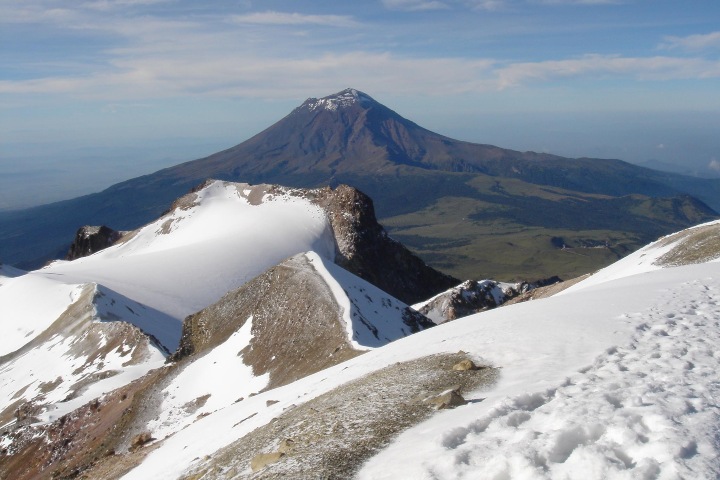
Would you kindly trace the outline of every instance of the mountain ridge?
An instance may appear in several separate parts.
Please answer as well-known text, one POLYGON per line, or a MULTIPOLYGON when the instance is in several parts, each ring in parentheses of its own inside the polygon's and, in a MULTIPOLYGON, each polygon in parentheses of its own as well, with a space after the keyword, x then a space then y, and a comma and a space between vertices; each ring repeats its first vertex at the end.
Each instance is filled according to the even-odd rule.
MULTIPOLYGON (((720 222, 716 221, 666 236, 556 296, 473 315, 403 338, 310 375, 278 379, 278 388, 268 388, 268 366, 276 353, 280 375, 292 359, 304 353, 287 337, 284 352, 267 347, 267 335, 281 336, 286 330, 274 331, 271 320, 286 304, 271 300, 294 286, 316 298, 317 271, 305 254, 296 257, 256 278, 271 298, 256 299, 251 292, 237 290, 189 323, 221 314, 228 330, 195 354, 162 367, 51 422, 6 430, 0 436, 0 475, 23 480, 40 476, 108 478, 280 478, 306 475, 368 478, 421 478, 441 469, 450 477, 532 476, 542 471, 549 478, 586 475, 588 463, 614 476, 679 474, 712 478, 719 471, 715 393, 719 386, 717 370, 719 295, 720 222), (257 372, 246 362, 253 354, 259 358, 257 372), (264 322, 254 314, 269 306, 264 322)), ((327 325, 308 314, 304 328, 322 334, 327 325)), ((335 317, 340 310, 327 291, 318 298, 335 317)), ((327 361, 332 345, 327 345, 311 363, 327 361)), ((347 338, 341 328, 331 335, 335 341, 347 338)), ((356 298, 368 292, 360 281, 356 298)), ((387 304, 376 297, 366 305, 387 304)), ((283 323, 296 321, 291 310, 283 323)))
POLYGON ((720 180, 690 178, 638 167, 619 160, 569 159, 549 154, 515 151, 489 145, 458 141, 423 128, 357 90, 350 89, 319 99, 308 99, 281 120, 238 145, 212 155, 114 185, 100 193, 20 212, 0 214, 0 259, 15 265, 36 266, 50 256, 58 256, 80 225, 109 225, 118 230, 131 230, 165 210, 172 201, 208 178, 255 183, 272 183, 298 187, 336 186, 343 183, 355 186, 374 199, 379 217, 388 224, 391 233, 437 267, 462 278, 492 277, 511 281, 522 268, 528 281, 555 275, 572 276, 596 269, 662 234, 715 217, 720 206, 720 180), (425 233, 417 236, 401 217, 436 207, 449 198, 460 198, 470 206, 469 217, 450 205, 442 214, 458 223, 467 217, 474 223, 461 241, 470 243, 472 248, 442 247, 448 232, 436 222, 426 224, 425 233), (561 230, 576 230, 575 243, 617 243, 620 247, 603 253, 583 251, 571 262, 549 247, 551 237, 564 236, 561 230), (611 196, 630 216, 621 229, 592 223, 592 210, 576 210, 590 199, 609 213, 612 201, 595 196, 611 196), (520 248, 523 257, 548 258, 545 264, 530 265, 526 259, 505 255, 507 265, 495 265, 484 251, 500 248, 503 243, 488 238, 487 230, 520 248), (704 201, 694 203, 690 220, 648 200, 666 198, 666 204, 682 194, 692 194, 704 201), (518 242, 516 228, 493 228, 494 223, 515 223, 524 228, 526 220, 513 221, 519 208, 527 218, 539 219, 537 239, 518 242), (553 193, 563 189, 576 197, 576 204, 553 193), (548 213, 556 208, 565 212, 560 224, 548 213), (647 223, 648 216, 665 222, 657 227, 647 223), (546 189, 554 196, 548 205, 546 189), (475 263, 474 271, 462 264, 475 263), (483 217, 490 210, 492 218, 483 217))

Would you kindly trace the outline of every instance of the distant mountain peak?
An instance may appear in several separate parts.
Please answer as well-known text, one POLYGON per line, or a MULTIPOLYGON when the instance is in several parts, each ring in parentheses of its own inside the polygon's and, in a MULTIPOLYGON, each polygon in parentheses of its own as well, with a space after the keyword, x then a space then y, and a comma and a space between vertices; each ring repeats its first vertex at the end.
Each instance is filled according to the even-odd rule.
POLYGON ((353 88, 348 88, 337 93, 321 98, 310 98, 305 101, 301 107, 305 107, 311 111, 322 109, 332 111, 336 111, 340 108, 346 108, 356 104, 363 105, 376 102, 370 96, 360 91, 353 88))

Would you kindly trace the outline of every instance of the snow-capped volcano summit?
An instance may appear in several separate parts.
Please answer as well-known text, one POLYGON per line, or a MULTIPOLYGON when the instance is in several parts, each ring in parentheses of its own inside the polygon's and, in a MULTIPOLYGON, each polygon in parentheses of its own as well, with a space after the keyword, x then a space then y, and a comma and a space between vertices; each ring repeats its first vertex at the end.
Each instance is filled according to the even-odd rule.
POLYGON ((319 109, 325 109, 331 111, 335 111, 339 108, 344 108, 349 107, 355 104, 366 105, 377 102, 368 95, 362 92, 352 88, 348 88, 338 93, 321 98, 309 98, 298 108, 303 109, 308 109, 312 111, 319 109))

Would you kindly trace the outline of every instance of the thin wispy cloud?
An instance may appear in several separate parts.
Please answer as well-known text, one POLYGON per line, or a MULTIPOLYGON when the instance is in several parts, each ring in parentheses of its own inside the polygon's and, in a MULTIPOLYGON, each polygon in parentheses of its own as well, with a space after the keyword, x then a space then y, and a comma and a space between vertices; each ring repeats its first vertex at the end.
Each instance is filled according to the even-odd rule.
POLYGON ((86 8, 103 11, 105 11, 122 8, 144 6, 162 4, 171 2, 173 0, 92 0, 94 1, 83 2, 81 5, 86 8))
POLYGON ((110 100, 197 95, 240 97, 295 96, 306 90, 316 91, 324 84, 331 90, 336 85, 360 85, 372 91, 395 92, 426 94, 475 92, 510 89, 515 87, 540 85, 560 80, 589 78, 593 80, 622 78, 636 82, 687 79, 720 78, 720 61, 703 59, 660 56, 646 58, 591 55, 575 58, 535 62, 500 62, 494 59, 403 57, 389 53, 355 52, 309 56, 303 58, 263 57, 226 50, 209 54, 207 49, 187 50, 181 48, 174 53, 149 51, 142 54, 136 50, 113 60, 110 69, 85 76, 74 76, 0 82, 0 94, 62 94, 110 100))
POLYGON ((382 4, 387 8, 392 10, 409 11, 417 11, 438 10, 450 8, 449 7, 448 3, 436 0, 382 0, 382 4))
POLYGON ((663 43, 660 46, 661 49, 675 49, 694 50, 715 49, 720 48, 720 31, 703 34, 696 34, 683 37, 673 36, 666 36, 663 43))
POLYGON ((695 58, 681 58, 661 56, 649 57, 632 57, 587 55, 580 58, 534 62, 513 63, 498 70, 498 87, 503 89, 534 82, 558 79, 583 77, 592 75, 595 80, 604 76, 609 77, 631 79, 635 81, 657 81, 683 79, 703 79, 720 77, 720 61, 695 58))
POLYGON ((349 16, 337 15, 318 15, 294 13, 270 11, 240 15, 236 15, 230 18, 233 23, 244 24, 270 25, 283 26, 308 25, 339 27, 356 27, 360 25, 356 20, 349 16))
POLYGON ((510 2, 507 0, 471 0, 465 3, 475 10, 496 11, 500 11, 505 9, 510 6, 510 2))
POLYGON ((615 5, 620 4, 627 3, 627 0, 534 0, 538 3, 550 5, 615 5))

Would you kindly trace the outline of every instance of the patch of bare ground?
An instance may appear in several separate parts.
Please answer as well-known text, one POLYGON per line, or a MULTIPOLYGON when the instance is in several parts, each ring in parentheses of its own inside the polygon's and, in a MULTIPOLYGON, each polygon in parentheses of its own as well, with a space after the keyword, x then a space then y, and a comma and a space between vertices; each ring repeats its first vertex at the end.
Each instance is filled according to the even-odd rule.
POLYGON ((6 480, 54 479, 111 479, 118 478, 141 462, 154 445, 145 446, 145 442, 130 450, 134 438, 143 433, 138 425, 144 425, 144 413, 154 385, 161 383, 169 369, 163 368, 151 372, 144 377, 99 399, 95 400, 47 425, 19 427, 0 434, 0 441, 10 439, 10 449, 0 451, 0 479, 6 480))
POLYGON ((658 246, 664 246, 677 241, 677 245, 668 252, 656 260, 655 264, 663 267, 670 267, 694 264, 703 263, 720 258, 720 224, 713 224, 686 230, 667 237, 660 241, 658 246))
POLYGON ((553 296, 589 277, 592 274, 587 274, 581 276, 546 286, 533 289, 507 301, 500 306, 506 306, 514 304, 553 296))
POLYGON ((468 357, 461 352, 456 354, 445 354, 428 356, 413 361, 395 364, 339 387, 300 406, 289 409, 269 424, 254 431, 202 461, 202 465, 187 474, 184 480, 205 479, 286 479, 290 478, 337 479, 351 478, 364 462, 388 444, 403 431, 428 418, 439 408, 451 408, 469 402, 477 402, 483 399, 461 397, 497 380, 498 370, 488 367, 460 369, 456 366, 468 357))

